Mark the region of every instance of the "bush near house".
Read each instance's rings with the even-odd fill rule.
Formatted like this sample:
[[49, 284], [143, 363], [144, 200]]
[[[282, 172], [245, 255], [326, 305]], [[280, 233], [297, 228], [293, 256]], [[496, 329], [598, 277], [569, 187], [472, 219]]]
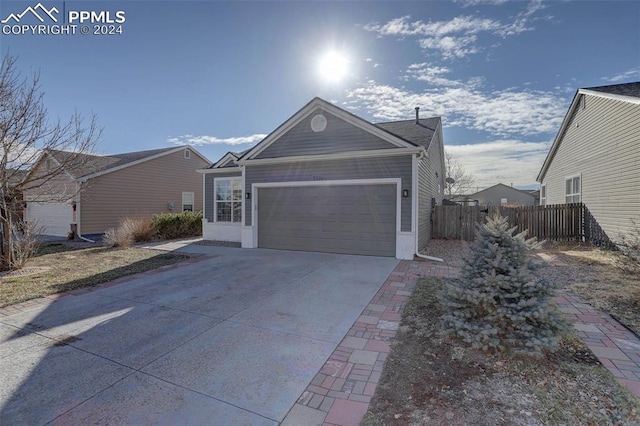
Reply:
[[141, 216], [139, 217], [125, 217], [120, 220], [118, 227], [109, 229], [105, 231], [104, 238], [105, 243], [111, 247], [128, 248], [133, 242], [147, 242], [153, 240], [157, 232], [155, 225], [150, 217]]
[[202, 236], [202, 224], [203, 214], [201, 211], [197, 212], [192, 212], [186, 211], [181, 213], [164, 213], [154, 215], [152, 219], [154, 225], [157, 231], [156, 235], [158, 239], [172, 239]]
[[469, 254], [465, 259], [460, 278], [448, 282], [440, 295], [447, 312], [443, 317], [444, 328], [451, 334], [478, 349], [487, 350], [525, 352], [540, 354], [543, 349], [552, 349], [557, 343], [560, 330], [565, 326], [560, 313], [550, 305], [553, 288], [548, 282], [535, 274], [536, 267], [530, 258], [528, 246], [534, 242], [525, 240], [526, 231], [515, 235], [506, 218], [497, 215], [488, 219], [487, 223], [480, 227], [475, 242], [471, 245]]
[[164, 240], [200, 236], [202, 233], [202, 220], [203, 216], [202, 212], [185, 212], [181, 213], [165, 213], [153, 215], [152, 217], [126, 217], [121, 219], [118, 226], [107, 230], [104, 235], [104, 240], [107, 245], [113, 247], [126, 248], [134, 243], [151, 241], [155, 239]]

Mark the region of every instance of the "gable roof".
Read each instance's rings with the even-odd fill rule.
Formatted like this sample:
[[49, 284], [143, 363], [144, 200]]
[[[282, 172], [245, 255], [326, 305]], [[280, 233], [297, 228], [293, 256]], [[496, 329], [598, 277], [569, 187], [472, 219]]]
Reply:
[[535, 197], [531, 192], [530, 190], [522, 190], [500, 183], [497, 184], [492, 186], [476, 192], [472, 194], [469, 195], [469, 197], [472, 197], [482, 193], [498, 187], [505, 188], [512, 191], [516, 191], [518, 192], [535, 198]]
[[640, 98], [640, 82], [634, 82], [630, 83], [627, 83], [611, 85], [591, 87], [582, 89], [584, 91], [589, 90], [587, 91], [599, 92], [605, 94], [624, 96], [635, 98]]
[[11, 188], [18, 186], [29, 174], [29, 170], [19, 169], [13, 169], [9, 168], [5, 170], [5, 175], [7, 178], [8, 187]]
[[205, 161], [210, 162], [207, 158], [191, 147], [184, 145], [184, 146], [164, 148], [110, 155], [98, 155], [79, 153], [57, 150], [48, 150], [46, 151], [57, 163], [69, 165], [64, 169], [72, 178], [77, 179], [84, 180], [121, 169], [127, 167], [187, 149], [197, 155]]
[[[405, 138], [407, 136], [416, 138], [407, 131], [408, 126], [399, 123], [396, 127], [397, 134], [390, 131], [383, 126], [376, 125], [356, 115], [337, 106], [318, 97], [315, 97], [286, 121], [277, 128], [252, 148], [247, 151], [240, 157], [239, 162], [244, 162], [254, 158], [289, 130], [309, 115], [318, 108], [326, 111], [351, 124], [377, 136], [395, 146], [399, 148], [409, 148], [424, 147], [426, 142], [418, 143], [423, 140], [424, 136], [415, 142]], [[425, 123], [425, 129], [432, 123]], [[401, 128], [406, 130], [400, 132]]]
[[542, 182], [563, 137], [568, 125], [580, 102], [581, 97], [587, 95], [598, 96], [639, 105], [640, 105], [640, 82], [627, 83], [578, 89], [575, 94], [568, 111], [564, 118], [560, 128], [554, 139], [553, 143], [544, 161], [540, 171], [536, 179], [538, 182]]
[[[229, 151], [216, 162], [210, 165], [207, 169], [223, 168], [238, 167], [235, 162], [240, 158], [241, 154], [234, 152]], [[232, 166], [228, 166], [230, 162], [234, 162]]]

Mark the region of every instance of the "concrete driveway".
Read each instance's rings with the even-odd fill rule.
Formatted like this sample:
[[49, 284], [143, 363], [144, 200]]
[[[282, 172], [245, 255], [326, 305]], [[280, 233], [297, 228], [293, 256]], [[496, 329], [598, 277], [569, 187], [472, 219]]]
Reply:
[[127, 282], [80, 296], [70, 296], [26, 312], [0, 318], [0, 424], [166, 424], [273, 425], [283, 420], [300, 395], [398, 262], [394, 259], [314, 253], [208, 247], [191, 245], [184, 250], [205, 252], [211, 257], [158, 273], [144, 275]]

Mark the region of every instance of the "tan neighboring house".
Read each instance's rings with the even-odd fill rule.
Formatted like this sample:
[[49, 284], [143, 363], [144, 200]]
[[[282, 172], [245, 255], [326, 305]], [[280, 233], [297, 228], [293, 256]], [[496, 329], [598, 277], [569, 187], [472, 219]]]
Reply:
[[627, 234], [632, 227], [631, 218], [640, 221], [640, 82], [628, 83], [579, 89], [576, 94], [537, 178], [540, 183], [540, 205], [547, 205], [583, 202], [611, 241], [617, 241], [621, 235]]
[[47, 175], [47, 171], [65, 164], [64, 172], [51, 179], [43, 179], [38, 187], [24, 190], [26, 205], [25, 221], [36, 221], [43, 229], [44, 235], [67, 236], [73, 223], [77, 226], [77, 232], [81, 235], [100, 234], [117, 225], [121, 218], [127, 216], [146, 216], [161, 213], [202, 210], [202, 177], [195, 171], [211, 164], [206, 158], [190, 146], [168, 148], [101, 156], [50, 150], [44, 153], [32, 169], [36, 179]]

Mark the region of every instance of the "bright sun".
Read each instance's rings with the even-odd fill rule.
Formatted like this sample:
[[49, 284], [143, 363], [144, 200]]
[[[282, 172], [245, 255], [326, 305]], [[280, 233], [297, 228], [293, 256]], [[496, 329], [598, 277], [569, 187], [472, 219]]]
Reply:
[[340, 52], [336, 51], [330, 51], [319, 58], [318, 67], [318, 72], [323, 79], [329, 82], [339, 82], [348, 74], [348, 60], [346, 56]]

